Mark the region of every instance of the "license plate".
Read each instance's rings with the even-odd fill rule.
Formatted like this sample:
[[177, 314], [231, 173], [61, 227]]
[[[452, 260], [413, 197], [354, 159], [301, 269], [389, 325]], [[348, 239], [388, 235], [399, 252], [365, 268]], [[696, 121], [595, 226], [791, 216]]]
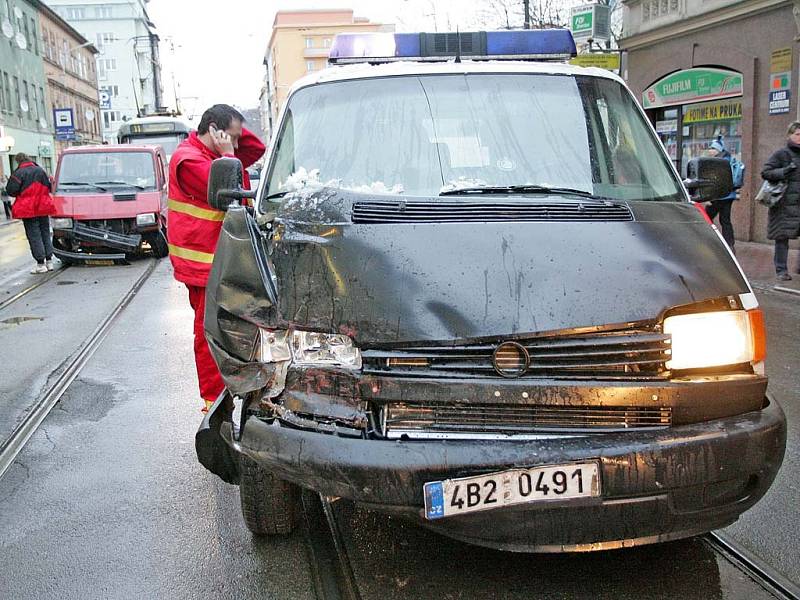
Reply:
[[112, 266], [115, 264], [114, 260], [108, 259], [90, 259], [86, 261], [86, 264], [96, 266]]
[[430, 520], [478, 511], [525, 503], [600, 496], [599, 468], [596, 462], [546, 466], [527, 469], [515, 469], [479, 476], [424, 483], [425, 517]]

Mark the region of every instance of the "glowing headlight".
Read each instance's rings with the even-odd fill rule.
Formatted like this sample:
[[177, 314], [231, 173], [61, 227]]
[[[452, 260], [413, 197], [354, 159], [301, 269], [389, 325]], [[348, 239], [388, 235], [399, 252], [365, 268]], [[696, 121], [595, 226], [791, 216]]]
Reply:
[[73, 226], [73, 222], [72, 218], [67, 218], [61, 217], [63, 218], [51, 218], [51, 224], [53, 229], [71, 229]]
[[351, 339], [346, 335], [301, 331], [273, 331], [261, 330], [260, 354], [259, 359], [264, 362], [277, 362], [291, 359], [293, 364], [300, 366], [334, 366], [355, 369], [360, 369], [362, 365], [360, 350], [355, 347]]
[[136, 215], [136, 226], [145, 226], [152, 225], [156, 224], [156, 215], [153, 213], [145, 213]]
[[749, 311], [741, 310], [689, 314], [667, 317], [664, 321], [664, 333], [671, 335], [672, 343], [671, 358], [666, 364], [667, 368], [675, 370], [700, 368], [747, 363], [755, 363], [763, 360], [765, 356], [765, 339], [762, 312], [757, 309]]

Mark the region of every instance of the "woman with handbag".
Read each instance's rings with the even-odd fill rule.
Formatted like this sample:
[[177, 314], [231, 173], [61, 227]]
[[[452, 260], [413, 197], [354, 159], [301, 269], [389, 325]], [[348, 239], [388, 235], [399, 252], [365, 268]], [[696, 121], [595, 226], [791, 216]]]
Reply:
[[790, 124], [787, 131], [787, 145], [772, 154], [765, 164], [761, 172], [761, 177], [772, 183], [786, 182], [786, 189], [779, 201], [769, 208], [767, 238], [775, 241], [774, 262], [777, 278], [781, 281], [791, 280], [787, 266], [789, 239], [796, 239], [800, 233], [800, 171], [797, 167], [800, 163], [800, 122], [795, 121]]

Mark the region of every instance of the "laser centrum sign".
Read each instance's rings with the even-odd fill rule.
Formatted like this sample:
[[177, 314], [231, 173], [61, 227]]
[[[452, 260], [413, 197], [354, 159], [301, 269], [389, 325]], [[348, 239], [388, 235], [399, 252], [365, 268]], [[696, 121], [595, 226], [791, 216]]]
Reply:
[[696, 68], [677, 72], [667, 76], [658, 81], [644, 91], [642, 97], [643, 107], [647, 109], [696, 102], [704, 100], [728, 98], [742, 95], [743, 85], [743, 79], [741, 73], [721, 69], [705, 68]]

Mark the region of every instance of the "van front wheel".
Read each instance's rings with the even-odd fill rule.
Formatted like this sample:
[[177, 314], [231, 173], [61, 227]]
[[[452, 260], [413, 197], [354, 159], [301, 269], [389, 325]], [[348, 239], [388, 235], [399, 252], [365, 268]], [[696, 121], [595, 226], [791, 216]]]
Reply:
[[169, 253], [169, 249], [164, 230], [160, 230], [150, 234], [145, 238], [152, 250], [154, 256], [159, 259], [167, 257]]
[[272, 473], [264, 469], [251, 459], [240, 454], [240, 493], [242, 514], [247, 527], [253, 534], [261, 536], [276, 535], [288, 535], [293, 531], [298, 521], [299, 499], [299, 490], [298, 486], [278, 478]]

